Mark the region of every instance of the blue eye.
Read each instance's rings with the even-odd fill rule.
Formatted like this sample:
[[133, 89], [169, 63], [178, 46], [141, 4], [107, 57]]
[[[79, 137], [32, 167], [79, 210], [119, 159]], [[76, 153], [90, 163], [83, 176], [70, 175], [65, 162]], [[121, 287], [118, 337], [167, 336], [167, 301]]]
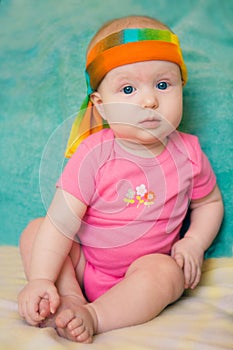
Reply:
[[129, 85], [130, 86], [125, 86], [122, 91], [126, 94], [130, 94], [134, 92], [135, 89], [131, 86]]
[[156, 87], [161, 90], [166, 90], [168, 88], [168, 84], [165, 82], [162, 82], [158, 83]]

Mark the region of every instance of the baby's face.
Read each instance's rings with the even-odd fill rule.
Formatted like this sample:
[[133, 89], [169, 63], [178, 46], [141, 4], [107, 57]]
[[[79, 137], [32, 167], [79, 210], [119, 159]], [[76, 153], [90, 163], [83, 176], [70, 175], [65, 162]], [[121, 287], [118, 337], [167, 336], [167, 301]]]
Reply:
[[168, 135], [177, 128], [181, 120], [182, 114], [182, 81], [179, 66], [174, 63], [166, 61], [146, 61], [122, 66], [115, 68], [108, 73], [103, 80], [100, 85], [97, 92], [93, 93], [92, 100], [102, 114], [103, 118], [107, 120], [116, 137], [120, 139], [126, 139], [145, 146], [149, 145], [165, 143]]

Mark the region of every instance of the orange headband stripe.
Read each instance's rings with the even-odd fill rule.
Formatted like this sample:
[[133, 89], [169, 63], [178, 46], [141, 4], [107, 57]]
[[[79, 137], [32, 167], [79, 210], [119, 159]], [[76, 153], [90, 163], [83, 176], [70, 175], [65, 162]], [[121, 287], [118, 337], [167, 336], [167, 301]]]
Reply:
[[173, 62], [180, 66], [182, 77], [184, 84], [186, 83], [187, 79], [187, 73], [186, 68], [184, 62], [182, 58], [181, 52], [177, 46], [173, 43], [164, 42], [156, 41], [141, 41], [143, 42], [130, 43], [117, 46], [102, 52], [87, 66], [87, 71], [90, 78], [90, 86], [92, 91], [96, 90], [99, 84], [107, 73], [111, 70], [119, 66], [138, 62], [154, 60], [163, 60]]

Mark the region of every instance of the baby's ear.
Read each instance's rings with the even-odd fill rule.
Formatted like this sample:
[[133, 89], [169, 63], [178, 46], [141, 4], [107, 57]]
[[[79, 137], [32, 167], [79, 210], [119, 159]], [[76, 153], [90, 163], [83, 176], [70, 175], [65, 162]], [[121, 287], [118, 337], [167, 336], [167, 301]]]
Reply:
[[90, 96], [90, 99], [92, 103], [96, 106], [98, 104], [102, 104], [102, 99], [101, 94], [97, 91], [93, 92]]
[[99, 92], [96, 91], [94, 92], [90, 95], [90, 99], [93, 104], [103, 119], [105, 119], [105, 115], [103, 106], [103, 102], [101, 96]]

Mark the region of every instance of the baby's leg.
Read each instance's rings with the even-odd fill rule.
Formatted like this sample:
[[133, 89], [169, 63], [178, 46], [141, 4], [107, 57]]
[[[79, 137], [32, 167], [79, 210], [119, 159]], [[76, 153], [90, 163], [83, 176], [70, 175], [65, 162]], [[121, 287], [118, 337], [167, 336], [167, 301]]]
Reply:
[[[58, 333], [64, 337], [68, 338], [75, 341], [90, 342], [92, 341], [92, 336], [95, 331], [95, 317], [93, 320], [93, 315], [89, 313], [87, 306], [87, 302], [82, 292], [80, 285], [82, 285], [82, 278], [85, 265], [85, 261], [79, 245], [74, 242], [70, 254], [66, 259], [62, 269], [56, 282], [59, 294], [61, 297], [61, 304], [55, 315], [51, 315], [48, 300], [45, 298], [40, 301], [39, 308], [41, 316], [45, 318], [44, 322], [39, 325], [42, 327], [48, 327], [48, 326], [56, 328]], [[24, 231], [21, 237], [20, 244], [20, 250], [26, 276], [28, 279], [31, 259], [31, 253], [33, 244], [40, 226], [44, 218], [40, 218], [31, 222]], [[63, 309], [74, 310], [78, 316], [76, 323], [75, 331], [65, 327], [59, 328], [59, 316]], [[58, 324], [56, 324], [56, 319], [58, 315]], [[66, 321], [69, 323], [66, 316]], [[64, 325], [64, 319], [62, 325]]]
[[[20, 238], [20, 251], [25, 273], [27, 280], [29, 277], [30, 266], [31, 260], [31, 254], [33, 245], [35, 238], [40, 226], [43, 221], [43, 218], [39, 218], [30, 222], [23, 232]], [[50, 314], [50, 309], [48, 300], [44, 297], [39, 304], [39, 312], [41, 316], [45, 318], [49, 316]]]
[[[169, 256], [158, 254], [153, 254], [142, 257], [135, 261], [129, 268], [124, 279], [92, 303], [87, 304], [81, 290], [83, 269], [85, 264], [80, 253], [79, 245], [75, 244], [70, 255], [66, 260], [62, 270], [56, 283], [61, 297], [61, 305], [56, 315], [52, 320], [52, 326], [56, 326], [57, 330], [60, 335], [72, 340], [82, 342], [91, 342], [93, 338], [93, 334], [107, 331], [113, 329], [139, 324], [148, 321], [159, 314], [165, 307], [179, 298], [183, 292], [184, 288], [184, 278], [183, 273], [174, 260]], [[27, 234], [39, 227], [41, 221], [37, 220], [31, 224], [31, 229], [21, 238], [21, 252], [25, 269], [26, 275], [28, 275], [30, 260], [30, 253], [33, 241], [35, 237], [35, 233]], [[80, 265], [78, 272], [78, 281], [74, 267]], [[46, 307], [46, 302], [44, 299], [40, 306]]]
[[82, 282], [85, 265], [85, 259], [78, 244], [74, 244], [70, 253], [70, 258], [67, 258], [62, 270], [56, 283], [58, 289], [62, 300], [61, 306], [56, 314], [54, 319], [55, 323], [55, 327], [59, 335], [60, 335], [73, 341], [87, 343], [91, 343], [93, 340], [93, 336], [96, 332], [96, 325], [97, 321], [95, 315], [89, 307], [87, 302], [83, 295], [81, 288], [83, 281]]
[[178, 299], [184, 291], [184, 279], [183, 272], [176, 263], [170, 256], [159, 254], [152, 254], [140, 258], [133, 263], [129, 268], [124, 279], [113, 287], [100, 297], [93, 302], [84, 306], [88, 312], [86, 314], [81, 310], [77, 308], [69, 309], [64, 309], [57, 318], [57, 324], [59, 324], [60, 330], [64, 330], [69, 337], [76, 337], [76, 341], [81, 341], [80, 336], [76, 336], [80, 328], [80, 317], [88, 330], [88, 323], [92, 318], [92, 328], [95, 333], [100, 333], [114, 329], [140, 324], [148, 321], [157, 316], [165, 307]]
[[28, 280], [29, 275], [31, 259], [32, 258], [31, 256], [33, 244], [40, 226], [42, 223], [44, 218], [38, 218], [30, 222], [23, 232], [20, 238], [20, 244], [19, 246], [25, 274]]
[[159, 254], [152, 254], [140, 258], [133, 263], [129, 268], [124, 279], [92, 303], [90, 305], [94, 309], [97, 316], [98, 323], [97, 330], [98, 333], [118, 328], [140, 324], [149, 321], [160, 313], [166, 306], [175, 301], [180, 297], [184, 290], [184, 279], [183, 272], [176, 263], [170, 256]]

